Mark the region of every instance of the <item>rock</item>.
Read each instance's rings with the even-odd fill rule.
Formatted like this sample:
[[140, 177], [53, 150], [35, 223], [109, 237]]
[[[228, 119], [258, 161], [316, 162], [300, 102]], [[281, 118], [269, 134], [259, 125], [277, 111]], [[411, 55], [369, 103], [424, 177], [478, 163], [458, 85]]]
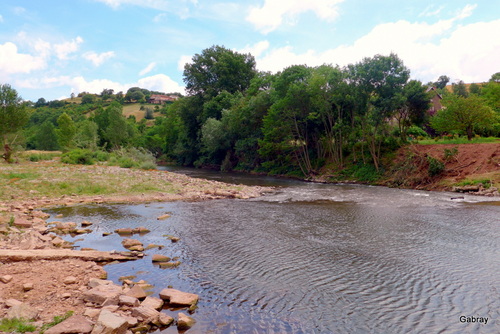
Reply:
[[120, 297], [119, 295], [119, 305], [123, 305], [135, 307], [139, 306], [141, 304], [138, 299], [132, 296], [125, 295], [121, 295]]
[[55, 228], [59, 230], [68, 231], [75, 230], [77, 226], [78, 225], [74, 222], [54, 222], [55, 224]]
[[60, 247], [64, 244], [65, 241], [61, 238], [60, 237], [56, 237], [51, 241], [53, 242], [51, 242], [53, 246]]
[[114, 231], [114, 232], [120, 235], [120, 236], [125, 235], [131, 235], [133, 234], [133, 230], [130, 228], [121, 228]]
[[161, 312], [159, 312], [153, 308], [141, 305], [141, 306], [136, 307], [131, 310], [131, 315], [135, 317], [139, 317], [143, 319], [145, 323], [154, 323], [158, 321], [159, 313]]
[[163, 326], [169, 326], [174, 320], [175, 319], [165, 313], [161, 313], [160, 311], [158, 318], [158, 325]]
[[139, 240], [133, 239], [127, 239], [129, 238], [125, 239], [122, 242], [123, 247], [129, 249], [129, 251], [132, 247], [137, 246], [143, 246], [143, 245]]
[[135, 233], [141, 234], [145, 234], [150, 232], [150, 230], [145, 227], [141, 226], [141, 227], [134, 228], [133, 231]]
[[76, 284], [78, 281], [76, 277], [72, 276], [67, 276], [69, 277], [64, 278], [63, 283], [67, 285], [72, 284]]
[[62, 299], [66, 299], [71, 297], [71, 293], [63, 293], [61, 296]]
[[10, 275], [2, 275], [4, 276], [0, 276], [0, 282], [4, 283], [5, 284], [10, 283], [8, 282], [12, 281], [13, 277]]
[[90, 290], [83, 293], [83, 300], [86, 302], [90, 302], [101, 305], [108, 299], [114, 299], [118, 300], [118, 296], [122, 294], [122, 287], [112, 284], [109, 285], [99, 285], [95, 287]]
[[163, 299], [147, 296], [143, 302], [142, 300], [141, 306], [144, 306], [152, 308], [156, 310], [161, 310], [162, 307], [164, 303]]
[[167, 256], [159, 254], [154, 254], [152, 257], [152, 262], [167, 262], [171, 260], [171, 258]]
[[91, 308], [86, 308], [83, 315], [91, 319], [95, 319], [99, 316], [100, 312], [100, 310], [99, 309]]
[[179, 313], [178, 315], [177, 326], [179, 330], [186, 330], [190, 328], [195, 324], [195, 320], [191, 317], [186, 315], [183, 313]]
[[175, 243], [181, 240], [180, 239], [179, 237], [178, 237], [172, 236], [168, 238], [172, 241], [171, 242]]
[[33, 224], [32, 222], [27, 220], [23, 218], [16, 218], [14, 222], [14, 225], [21, 228], [31, 228]]
[[179, 290], [169, 288], [163, 289], [160, 293], [160, 298], [167, 301], [171, 304], [179, 305], [190, 306], [198, 302], [199, 296], [195, 294], [188, 293], [179, 291]]
[[46, 219], [50, 218], [50, 214], [40, 211], [32, 211], [31, 215], [34, 217], [42, 219]]
[[110, 280], [106, 280], [95, 278], [91, 278], [89, 281], [88, 286], [92, 288], [93, 288], [100, 285], [110, 285], [114, 283]]
[[129, 329], [131, 327], [137, 326], [139, 322], [138, 322], [137, 318], [133, 317], [127, 317], [125, 318], [128, 324]]
[[149, 244], [145, 249], [147, 250], [155, 248], [161, 249], [164, 247], [161, 245], [153, 244]]
[[111, 232], [104, 232], [103, 231], [102, 236], [108, 236], [112, 234]]
[[158, 217], [157, 216], [157, 220], [164, 220], [170, 218], [171, 215], [169, 214], [165, 214], [163, 215], [162, 215]]
[[134, 285], [130, 290], [125, 293], [125, 295], [139, 299], [145, 299], [147, 296], [144, 290], [140, 286], [136, 285]]
[[100, 314], [98, 318], [97, 322], [93, 329], [91, 333], [94, 334], [126, 334], [129, 325], [126, 319], [109, 311], [110, 310], [103, 309]]
[[22, 304], [15, 305], [10, 308], [7, 313], [6, 317], [10, 319], [15, 318], [23, 318], [27, 320], [36, 320], [38, 316], [38, 311], [27, 304], [25, 303], [20, 303]]
[[81, 315], [73, 315], [64, 321], [48, 329], [43, 333], [48, 334], [84, 334], [91, 333], [94, 325], [94, 323], [89, 320], [85, 317]]
[[144, 251], [144, 247], [141, 245], [135, 245], [128, 248], [131, 251], [141, 252]]
[[81, 226], [83, 227], [87, 227], [93, 225], [93, 224], [92, 222], [86, 221], [85, 220], [81, 222]]
[[7, 299], [5, 302], [6, 306], [10, 308], [14, 307], [15, 306], [23, 304], [24, 303], [20, 301], [15, 299]]
[[181, 263], [180, 261], [177, 261], [173, 262], [159, 262], [159, 267], [163, 269], [174, 268], [178, 267]]
[[28, 283], [24, 283], [23, 286], [23, 291], [28, 291], [33, 290], [34, 286], [33, 283], [29, 282]]

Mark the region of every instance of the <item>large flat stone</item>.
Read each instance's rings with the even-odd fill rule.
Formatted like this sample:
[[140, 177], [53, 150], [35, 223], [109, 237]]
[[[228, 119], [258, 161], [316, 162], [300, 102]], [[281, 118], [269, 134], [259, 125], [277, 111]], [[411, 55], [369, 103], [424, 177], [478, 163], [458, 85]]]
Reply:
[[156, 310], [161, 310], [162, 306], [163, 306], [164, 302], [162, 299], [148, 296], [143, 302], [142, 300], [141, 306], [144, 306], [152, 308]]
[[85, 317], [81, 315], [74, 315], [69, 318], [53, 327], [48, 329], [43, 333], [48, 334], [85, 334], [90, 333], [93, 329], [94, 323], [89, 320]]
[[123, 294], [123, 291], [121, 287], [113, 284], [108, 285], [99, 285], [83, 293], [83, 297], [84, 301], [93, 303], [101, 305], [107, 300], [111, 300], [115, 299], [118, 304], [118, 299], [121, 294]]
[[129, 325], [126, 318], [120, 316], [115, 314], [108, 310], [103, 309], [100, 314], [96, 324], [92, 330], [91, 334], [125, 334], [127, 331]]
[[183, 292], [175, 289], [168, 288], [160, 291], [160, 298], [172, 304], [178, 305], [189, 306], [196, 304], [198, 302], [199, 296], [195, 294]]

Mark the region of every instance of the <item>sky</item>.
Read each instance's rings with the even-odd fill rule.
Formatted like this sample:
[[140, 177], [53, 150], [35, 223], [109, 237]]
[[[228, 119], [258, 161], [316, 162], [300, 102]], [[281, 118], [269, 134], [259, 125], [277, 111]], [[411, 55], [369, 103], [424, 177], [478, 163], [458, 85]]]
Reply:
[[440, 75], [448, 75], [453, 83], [462, 80], [467, 83], [487, 81], [493, 73], [500, 72], [500, 0], [463, 1], [459, 0], [396, 0], [250, 0], [244, 1], [212, 0], [0, 0], [0, 84], [10, 84], [24, 100], [36, 101], [43, 96], [47, 101], [65, 98], [81, 92], [99, 93], [104, 89], [114, 89], [115, 93], [135, 86], [166, 93], [179, 92], [184, 94], [183, 69], [193, 56], [214, 45], [219, 45], [241, 53], [250, 53], [255, 57], [258, 70], [276, 73], [292, 65], [305, 64], [309, 66], [328, 64], [343, 66], [356, 63], [367, 57], [396, 53], [411, 71], [411, 77], [424, 83], [437, 80]]

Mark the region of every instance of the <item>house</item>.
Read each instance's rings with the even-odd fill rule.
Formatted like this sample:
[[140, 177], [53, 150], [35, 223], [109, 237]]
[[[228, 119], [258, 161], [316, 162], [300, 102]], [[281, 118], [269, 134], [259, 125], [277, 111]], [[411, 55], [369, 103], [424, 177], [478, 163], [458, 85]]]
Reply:
[[441, 101], [443, 99], [442, 95], [438, 93], [437, 89], [434, 87], [429, 87], [426, 91], [429, 95], [431, 97], [430, 102], [430, 106], [428, 110], [429, 115], [434, 115], [435, 113], [443, 108]]
[[154, 94], [152, 95], [151, 95], [148, 101], [149, 103], [156, 104], [160, 104], [160, 105], [165, 103], [170, 102], [176, 101], [179, 97], [175, 95], [164, 95]]

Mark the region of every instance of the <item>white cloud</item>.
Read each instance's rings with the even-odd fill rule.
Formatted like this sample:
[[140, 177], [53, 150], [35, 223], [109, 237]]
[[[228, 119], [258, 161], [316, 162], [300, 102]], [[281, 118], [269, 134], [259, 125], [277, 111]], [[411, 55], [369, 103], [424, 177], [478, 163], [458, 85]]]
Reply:
[[171, 78], [164, 74], [158, 74], [156, 75], [140, 79], [137, 84], [139, 87], [144, 88], [151, 90], [159, 91], [167, 93], [172, 93], [177, 92], [184, 93], [185, 88], [181, 86], [176, 82], [171, 79]]
[[472, 5], [468, 4], [463, 9], [459, 10], [458, 14], [456, 16], [457, 19], [463, 19], [468, 17], [472, 15], [473, 10], [477, 7], [477, 4]]
[[444, 8], [444, 6], [442, 6], [438, 7], [437, 9], [433, 3], [432, 5], [428, 6], [423, 12], [419, 14], [419, 17], [426, 17], [435, 16], [439, 15]]
[[153, 18], [153, 22], [158, 23], [162, 21], [166, 16], [166, 13], [161, 13], [157, 15]]
[[115, 56], [115, 53], [112, 51], [105, 52], [98, 54], [92, 51], [91, 52], [87, 52], [83, 54], [83, 58], [88, 60], [92, 62], [96, 67], [99, 66], [107, 60]]
[[156, 62], [152, 62], [149, 64], [143, 69], [139, 72], [139, 75], [142, 76], [152, 71], [156, 66], [157, 65]]
[[259, 70], [276, 72], [294, 64], [306, 64], [310, 66], [317, 66], [323, 64], [337, 64], [342, 66], [358, 62], [365, 57], [371, 57], [377, 54], [387, 55], [394, 51], [412, 71], [412, 77], [426, 82], [431, 80], [435, 80], [441, 75], [448, 75], [454, 80], [459, 79], [469, 82], [480, 82], [485, 81], [500, 68], [500, 39], [491, 39], [491, 32], [500, 31], [500, 20], [461, 25], [456, 22], [473, 8], [468, 6], [451, 19], [438, 21], [434, 24], [420, 23], [413, 23], [402, 20], [397, 22], [381, 24], [375, 27], [366, 35], [360, 38], [350, 45], [344, 45], [319, 53], [312, 50], [298, 53], [290, 46], [272, 49], [257, 58], [257, 66]]
[[264, 33], [268, 33], [276, 29], [282, 24], [284, 19], [293, 20], [300, 14], [308, 11], [312, 11], [321, 19], [331, 21], [338, 17], [338, 13], [337, 6], [344, 0], [310, 0], [306, 1], [302, 0], [265, 0], [263, 7], [252, 7], [246, 19], [248, 21], [253, 24], [258, 30]]
[[116, 10], [123, 5], [131, 5], [143, 7], [173, 13], [183, 18], [189, 17], [190, 12], [190, 8], [197, 5], [197, 1], [189, 0], [178, 0], [174, 1], [166, 0], [94, 0], [100, 2], [101, 2], [107, 5]]
[[42, 69], [46, 67], [46, 62], [44, 57], [38, 57], [27, 54], [19, 53], [17, 47], [14, 43], [10, 42], [6, 42], [4, 45], [0, 44], [0, 73], [12, 74], [19, 73], [29, 73], [34, 70]]
[[0, 13], [0, 23], [3, 23], [4, 21], [3, 17]]
[[27, 10], [23, 7], [18, 6], [13, 9], [13, 10], [16, 15], [21, 15], [25, 13], [26, 11]]
[[185, 56], [181, 56], [178, 62], [178, 66], [177, 67], [179, 71], [184, 71], [184, 68], [186, 64], [194, 62], [192, 60], [192, 56], [188, 56], [184, 55]]
[[83, 43], [83, 39], [79, 36], [77, 38], [70, 41], [71, 42], [66, 42], [59, 44], [55, 44], [54, 46], [54, 50], [56, 54], [56, 55], [59, 59], [64, 60], [68, 59], [69, 54], [76, 52], [79, 48], [79, 44]]
[[262, 53], [268, 49], [269, 49], [270, 44], [266, 39], [265, 41], [261, 41], [253, 45], [248, 45], [243, 48], [237, 52], [242, 53], [249, 53], [253, 55], [255, 57], [259, 57]]

